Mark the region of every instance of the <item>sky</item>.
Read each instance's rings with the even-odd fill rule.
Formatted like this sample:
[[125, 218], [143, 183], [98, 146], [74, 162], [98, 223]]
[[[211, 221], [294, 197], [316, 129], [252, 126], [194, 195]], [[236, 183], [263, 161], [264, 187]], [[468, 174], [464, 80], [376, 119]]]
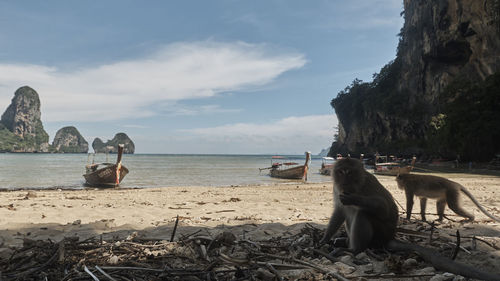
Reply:
[[316, 154], [331, 144], [339, 122], [329, 102], [356, 78], [370, 82], [373, 74], [395, 57], [399, 31], [403, 24], [401, 0], [276, 0], [150, 1], [128, 0], [87, 1], [67, 0], [26, 1], [0, 0], [0, 114], [5, 111], [18, 88], [27, 85], [36, 90], [40, 97], [43, 126], [52, 140], [58, 129], [74, 125], [90, 144], [97, 136], [105, 141], [122, 131], [134, 141], [137, 153], [208, 154], [303, 154], [305, 150]]

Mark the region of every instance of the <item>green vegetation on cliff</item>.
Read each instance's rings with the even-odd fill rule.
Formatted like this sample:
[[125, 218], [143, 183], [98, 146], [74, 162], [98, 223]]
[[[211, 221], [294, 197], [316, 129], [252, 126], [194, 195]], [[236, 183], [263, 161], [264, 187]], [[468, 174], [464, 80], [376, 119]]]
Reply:
[[49, 136], [44, 130], [40, 133], [34, 136], [28, 135], [23, 138], [16, 135], [9, 130], [2, 124], [0, 122], [0, 152], [21, 152], [40, 151], [43, 144], [48, 142]]
[[15, 150], [22, 141], [22, 139], [18, 136], [17, 136], [10, 131], [1, 123], [0, 124], [0, 152], [10, 152]]
[[472, 0], [445, 0], [441, 1], [404, 1], [404, 25], [401, 31], [395, 60], [384, 66], [371, 82], [363, 82], [357, 79], [330, 102], [338, 117], [338, 134], [329, 154], [333, 156], [337, 153], [366, 154], [383, 153], [411, 156], [455, 158], [459, 155], [464, 161], [488, 161], [500, 152], [500, 142], [498, 130], [500, 124], [499, 107], [500, 37], [498, 32], [500, 9], [499, 0], [483, 2]]
[[40, 104], [40, 100], [37, 92], [28, 86], [23, 86], [16, 91], [10, 104], [2, 115], [0, 122], [0, 151], [7, 152], [47, 152], [49, 147], [48, 143], [49, 137], [45, 131], [41, 119]]
[[399, 93], [395, 87], [400, 71], [400, 60], [395, 60], [384, 66], [378, 74], [373, 74], [373, 82], [366, 82], [356, 79], [347, 87], [336, 96], [331, 102], [331, 106], [335, 108], [337, 115], [342, 116], [342, 119], [347, 121], [362, 118], [365, 112], [369, 109], [377, 108], [389, 114], [404, 114], [407, 112], [398, 110], [405, 105], [407, 101], [407, 97]]
[[433, 117], [433, 121], [430, 128], [431, 139], [429, 143], [429, 149], [442, 154], [449, 154], [456, 153], [464, 160], [490, 161], [493, 155], [500, 152], [500, 73], [497, 73], [480, 82], [473, 82], [463, 77], [459, 77], [446, 88], [440, 96], [440, 107], [444, 110]]
[[[464, 161], [489, 161], [496, 154], [500, 153], [500, 94], [500, 71], [483, 81], [473, 82], [464, 77], [458, 77], [439, 94], [439, 100], [437, 108], [441, 110], [431, 117], [426, 134], [419, 140], [398, 140], [388, 143], [375, 140], [373, 146], [382, 151], [403, 151], [407, 147], [418, 146], [422, 148], [424, 154], [440, 156], [454, 159], [458, 155]], [[394, 61], [383, 68], [379, 74], [374, 75], [374, 81], [369, 83], [356, 80], [331, 101], [332, 106], [346, 127], [350, 127], [353, 120], [362, 120], [366, 118], [366, 114], [374, 109], [398, 119], [411, 119], [421, 121], [431, 112], [424, 102], [417, 102], [414, 107], [408, 104], [408, 97], [394, 88], [398, 71]], [[333, 149], [338, 151], [345, 152], [334, 145]]]
[[57, 131], [50, 149], [54, 152], [67, 153], [88, 153], [88, 144], [87, 142], [80, 133], [74, 126], [67, 126], [62, 128]]

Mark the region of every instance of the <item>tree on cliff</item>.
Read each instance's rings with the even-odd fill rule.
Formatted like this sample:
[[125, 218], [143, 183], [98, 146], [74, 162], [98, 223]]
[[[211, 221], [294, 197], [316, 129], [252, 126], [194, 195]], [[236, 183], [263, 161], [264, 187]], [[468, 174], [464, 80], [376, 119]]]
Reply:
[[339, 122], [338, 140], [332, 145], [330, 156], [344, 150], [353, 153], [364, 153], [423, 154], [454, 158], [459, 154], [463, 160], [474, 160], [483, 161], [491, 159], [495, 153], [500, 153], [500, 144], [497, 133], [499, 116], [498, 94], [499, 90], [497, 82], [500, 71], [500, 38], [497, 26], [500, 26], [498, 1], [448, 0], [444, 1], [404, 1], [404, 12], [405, 22], [400, 34], [396, 59], [385, 66], [374, 77], [373, 82], [366, 83], [356, 80], [330, 102], [336, 112]]
[[461, 77], [449, 85], [443, 93], [441, 97], [441, 102], [442, 113], [436, 115], [435, 120], [439, 119], [440, 125], [432, 127], [430, 132], [433, 137], [430, 142], [435, 151], [444, 152], [448, 154], [455, 153], [460, 155], [461, 159], [467, 160], [490, 161], [493, 155], [500, 153], [500, 113], [500, 73], [497, 73], [480, 82], [473, 82], [463, 77]]

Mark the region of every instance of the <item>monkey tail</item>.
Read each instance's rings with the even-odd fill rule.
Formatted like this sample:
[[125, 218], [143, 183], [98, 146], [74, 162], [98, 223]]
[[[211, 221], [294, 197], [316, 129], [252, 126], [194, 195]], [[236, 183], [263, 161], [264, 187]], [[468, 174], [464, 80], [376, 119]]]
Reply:
[[500, 274], [497, 274], [483, 271], [469, 265], [455, 261], [443, 256], [439, 255], [436, 251], [420, 246], [416, 244], [405, 243], [397, 240], [392, 240], [388, 242], [387, 247], [389, 250], [396, 251], [403, 251], [407, 252], [411, 251], [415, 252], [420, 256], [426, 261], [432, 264], [436, 269], [448, 272], [470, 278], [485, 280], [489, 280], [496, 281], [500, 280]]
[[500, 222], [500, 218], [497, 217], [489, 213], [477, 200], [466, 188], [459, 184], [456, 185], [459, 185], [461, 191], [468, 196], [479, 209], [486, 215], [490, 218], [498, 222]]

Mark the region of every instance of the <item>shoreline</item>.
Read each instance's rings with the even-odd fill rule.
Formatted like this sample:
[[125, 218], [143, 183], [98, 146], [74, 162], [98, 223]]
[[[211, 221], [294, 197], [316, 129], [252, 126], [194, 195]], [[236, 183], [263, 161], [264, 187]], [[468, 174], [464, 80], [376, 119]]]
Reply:
[[[281, 179], [283, 182], [270, 182], [264, 183], [260, 182], [245, 184], [230, 184], [224, 185], [220, 184], [208, 185], [183, 185], [140, 187], [120, 187], [116, 188], [104, 187], [97, 187], [87, 186], [84, 182], [78, 187], [57, 186], [45, 187], [0, 187], [0, 192], [21, 191], [55, 191], [59, 190], [68, 191], [97, 190], [109, 190], [113, 189], [122, 190], [145, 190], [159, 188], [179, 188], [183, 187], [192, 188], [218, 188], [241, 187], [254, 187], [265, 186], [305, 184], [320, 184], [331, 183], [330, 176], [321, 175], [316, 172], [312, 172], [316, 175], [324, 176], [324, 180], [311, 182], [306, 182], [290, 180], [289, 181]], [[500, 177], [500, 170], [489, 169], [485, 168], [476, 168], [472, 169], [464, 168], [431, 167], [424, 165], [415, 165], [411, 173], [423, 174], [427, 174], [450, 178], [451, 179], [458, 177], [476, 177], [487, 176]], [[373, 174], [373, 169], [367, 169], [367, 171]], [[373, 175], [384, 178], [384, 175]]]
[[325, 180], [323, 181], [307, 182], [295, 181], [275, 183], [261, 183], [241, 184], [219, 185], [189, 185], [181, 186], [177, 185], [173, 186], [169, 186], [137, 187], [119, 187], [115, 188], [111, 187], [90, 187], [83, 184], [81, 188], [65, 187], [64, 186], [58, 187], [49, 187], [45, 188], [39, 187], [24, 187], [4, 188], [0, 187], [0, 192], [23, 191], [79, 191], [92, 190], [96, 191], [105, 190], [141, 190], [158, 189], [181, 188], [218, 188], [259, 187], [264, 186], [287, 185], [291, 185], [316, 184], [320, 184], [331, 183], [331, 179], [325, 176]]
[[[63, 224], [72, 223], [79, 218], [82, 223], [89, 223], [103, 219], [114, 219], [117, 225], [131, 223], [141, 227], [166, 222], [157, 218], [158, 214], [171, 220], [177, 215], [189, 216], [194, 218], [188, 223], [213, 225], [215, 221], [231, 225], [244, 220], [238, 219], [236, 223], [231, 216], [213, 216], [209, 219], [198, 219], [209, 212], [215, 212], [224, 209], [234, 209], [233, 216], [249, 216], [249, 221], [266, 222], [284, 221], [289, 224], [296, 221], [290, 218], [295, 212], [310, 222], [326, 222], [332, 209], [332, 184], [330, 180], [318, 183], [282, 182], [283, 183], [222, 186], [189, 186], [134, 188], [36, 189], [0, 190], [0, 229], [6, 229], [6, 224], [23, 222], [37, 224], [54, 223]], [[459, 182], [469, 189], [482, 204], [495, 215], [500, 216], [500, 176], [463, 173], [446, 174], [432, 173]], [[376, 175], [377, 179], [390, 191], [402, 210], [405, 206], [404, 192], [398, 189], [394, 177], [388, 176]], [[466, 196], [462, 196], [466, 209], [474, 209], [477, 219], [485, 217]], [[433, 213], [435, 205], [431, 199], [427, 209]], [[415, 206], [413, 212], [418, 214], [419, 206]], [[445, 213], [453, 214], [448, 207]]]
[[[212, 235], [228, 230], [256, 241], [297, 233], [306, 224], [310, 224], [321, 229], [325, 228], [333, 209], [331, 182], [317, 183], [285, 183], [226, 187], [204, 187], [200, 186], [140, 188], [130, 189], [34, 190], [21, 190], [0, 192], [0, 258], [8, 258], [12, 253], [13, 249], [22, 246], [24, 239], [60, 241], [66, 237], [77, 237], [81, 240], [93, 237], [125, 237], [132, 235], [148, 238], [169, 239], [177, 216], [179, 216], [178, 237], [198, 231]], [[476, 217], [474, 222], [463, 222], [447, 207], [445, 212], [451, 220], [446, 220], [436, 226], [439, 234], [452, 236], [458, 229], [463, 237], [480, 236], [493, 240], [500, 248], [500, 223], [492, 221], [485, 215], [466, 197], [462, 196], [463, 207], [473, 212]], [[469, 174], [437, 174], [463, 184], [489, 212], [500, 218], [500, 177]], [[399, 206], [401, 222], [404, 216], [405, 198], [404, 192], [398, 189], [394, 176], [375, 176], [391, 193]], [[479, 261], [493, 268], [500, 268], [500, 250], [484, 249], [488, 254], [475, 255], [475, 260], [479, 255]], [[437, 219], [435, 203], [430, 199], [427, 209], [427, 220]], [[411, 221], [420, 220], [419, 204], [415, 204]], [[471, 244], [464, 237], [462, 244]]]

